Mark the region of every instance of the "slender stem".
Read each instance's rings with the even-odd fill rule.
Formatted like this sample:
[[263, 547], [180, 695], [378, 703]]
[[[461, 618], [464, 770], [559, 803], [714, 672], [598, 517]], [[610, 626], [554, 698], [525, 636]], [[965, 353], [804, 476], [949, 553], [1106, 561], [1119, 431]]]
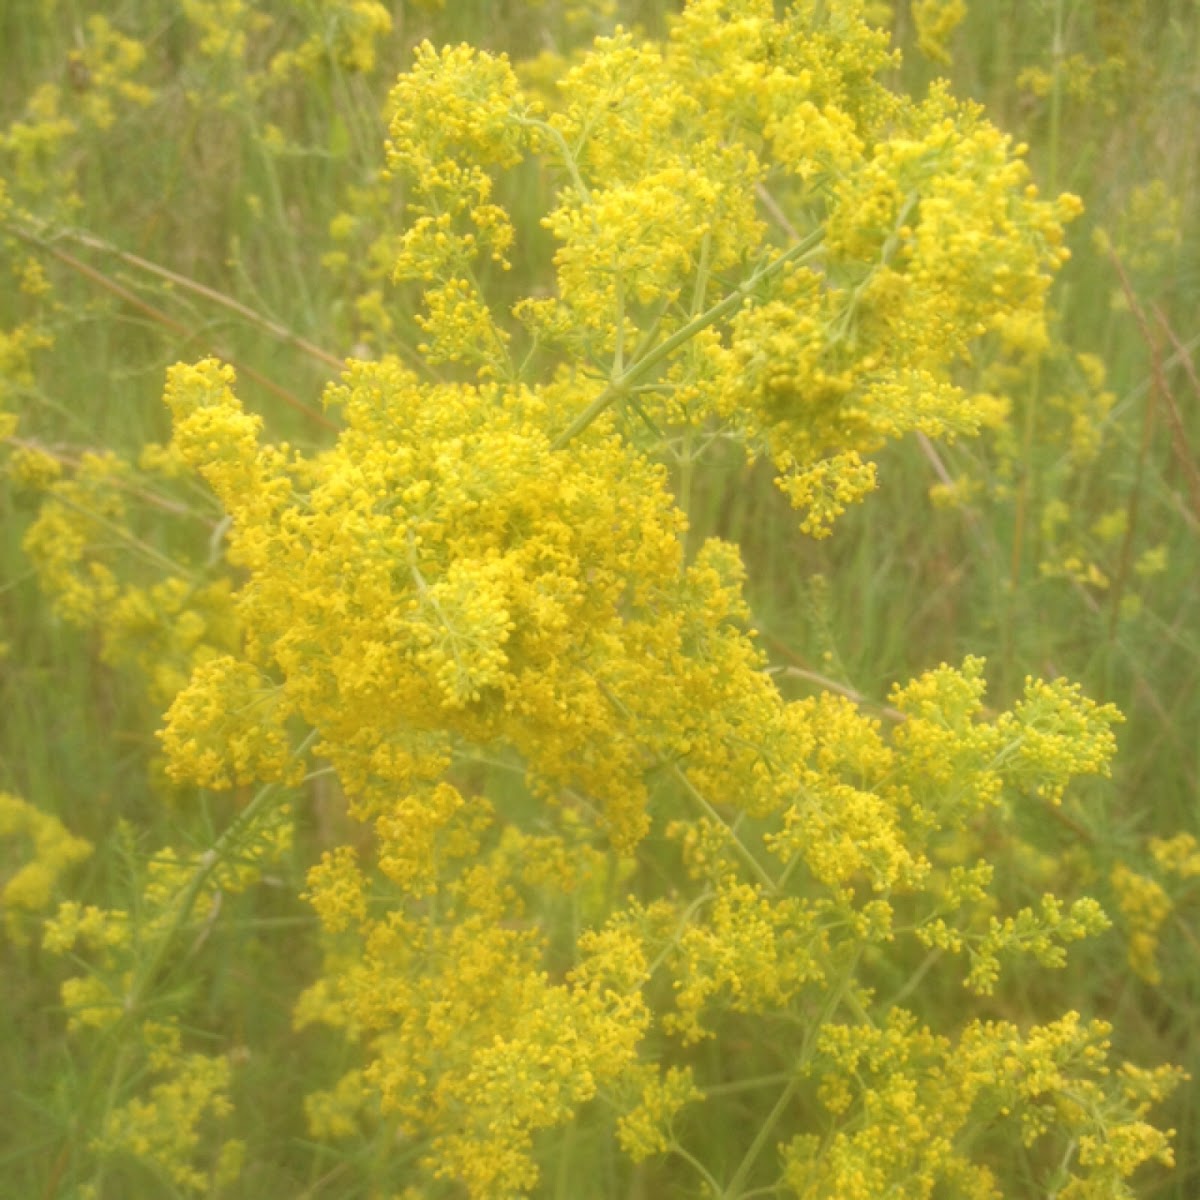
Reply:
[[[279, 229], [294, 234], [290, 240], [290, 253], [282, 254], [292, 281], [292, 285], [308, 319], [308, 326], [311, 330], [317, 326], [316, 314], [305, 268], [297, 251], [294, 223], [289, 219], [278, 168], [277, 156], [268, 149], [258, 115], [259, 108], [247, 93], [244, 82], [239, 89], [243, 103], [238, 107], [244, 115], [246, 128], [263, 168], [269, 198]], [[277, 245], [286, 245], [281, 238]]]
[[1017, 491], [1007, 593], [1005, 600], [1004, 643], [1004, 671], [1011, 676], [1015, 652], [1014, 646], [1017, 598], [1020, 592], [1019, 584], [1023, 568], [1026, 535], [1033, 498], [1035, 478], [1034, 447], [1037, 411], [1040, 405], [1041, 389], [1041, 358], [1034, 361], [1027, 393], [1023, 418], [1021, 459], [1022, 469]]
[[788, 265], [798, 261], [818, 247], [824, 238], [824, 231], [818, 228], [801, 241], [763, 266], [721, 300], [691, 320], [610, 381], [603, 390], [551, 443], [552, 449], [560, 450], [587, 428], [610, 406], [648, 375], [680, 347], [702, 330], [735, 312], [764, 281], [779, 273]]
[[720, 1194], [720, 1200], [740, 1200], [744, 1195], [743, 1186], [755, 1163], [802, 1083], [805, 1068], [814, 1048], [816, 1035], [833, 1017], [844, 998], [857, 966], [859, 954], [857, 952], [848, 964], [837, 987], [828, 998], [818, 1020], [809, 1026], [799, 1058], [792, 1070], [789, 1081], [757, 1133], [731, 1180]]
[[682, 936], [694, 915], [710, 900], [714, 898], [714, 893], [707, 886], [702, 893], [694, 899], [681, 916], [668, 942], [648, 967], [646, 971], [646, 978], [650, 979], [677, 947]]
[[[104, 1103], [104, 1113], [99, 1122], [99, 1127], [105, 1130], [110, 1116], [117, 1107], [121, 1088], [131, 1056], [128, 1044], [118, 1047]], [[97, 1157], [92, 1183], [97, 1195], [101, 1193], [108, 1166], [107, 1156], [101, 1155]]]
[[694, 1168], [707, 1184], [713, 1197], [718, 1197], [722, 1195], [720, 1184], [701, 1162], [675, 1141], [669, 1146], [669, 1152], [675, 1154]]
[[[696, 452], [694, 447], [695, 427], [689, 420], [684, 426], [679, 460], [680, 465], [679, 506], [685, 515], [690, 514]], [[705, 295], [708, 286], [712, 239], [710, 233], [706, 233], [701, 244], [698, 269], [694, 285], [690, 314], [693, 320], [701, 315]], [[682, 532], [682, 560], [687, 563], [689, 523]], [[793, 236], [795, 230], [788, 230]]]
[[940, 959], [945, 953], [940, 947], [934, 946], [905, 983], [887, 1002], [884, 1007], [889, 1010], [901, 1004], [908, 996], [914, 992], [929, 971]]
[[708, 1085], [701, 1089], [706, 1100], [718, 1096], [731, 1095], [766, 1087], [771, 1087], [788, 1083], [793, 1076], [793, 1072], [778, 1072], [772, 1074], [753, 1078], [736, 1080], [721, 1084]]
[[611, 378], [616, 379], [620, 377], [624, 371], [625, 351], [625, 295], [624, 278], [618, 269], [615, 280], [616, 311], [615, 330], [615, 345], [613, 363], [610, 374]]
[[[184, 926], [199, 895], [208, 879], [229, 850], [264, 811], [268, 810], [280, 788], [275, 784], [266, 784], [209, 849], [201, 855], [197, 867], [177, 901], [171, 924], [159, 938], [150, 955], [141, 965], [126, 995], [125, 1008], [128, 1013], [136, 1012], [146, 990], [154, 979], [177, 935]], [[313, 730], [295, 753], [301, 755], [317, 735]]]
[[[200, 340], [201, 332], [148, 303], [135, 293], [91, 266], [46, 240], [14, 226], [7, 226], [15, 235], [42, 248], [49, 254], [79, 274], [118, 297], [128, 305], [187, 341]], [[322, 414], [303, 403], [298, 397], [246, 363], [213, 347], [213, 352], [236, 368], [238, 372], [272, 393], [313, 422], [326, 428], [336, 429], [337, 425]]]
[[[778, 891], [777, 885], [750, 850], [738, 837], [735, 829], [730, 826], [676, 763], [667, 761], [652, 748], [648, 748], [655, 759], [658, 766], [667, 768], [684, 788], [706, 816], [728, 833], [734, 851], [769, 894], [774, 896]], [[601, 681], [597, 680], [597, 684], [611, 704], [628, 720], [633, 721], [633, 715], [619, 697]]]
[[50, 501], [76, 513], [106, 530], [120, 541], [130, 546], [160, 567], [172, 574], [191, 581], [196, 580], [196, 573], [163, 554], [150, 544], [139, 538], [129, 530], [97, 512], [82, 505], [61, 494], [51, 494]]
[[691, 527], [690, 519], [695, 457], [693, 425], [689, 423], [684, 427], [680, 457], [680, 476], [678, 506], [689, 520], [682, 533], [682, 562], [686, 567], [688, 552], [688, 537]]
[[1056, 0], [1054, 11], [1054, 26], [1052, 44], [1053, 73], [1050, 106], [1049, 164], [1048, 169], [1049, 187], [1053, 192], [1058, 188], [1059, 157], [1064, 90], [1065, 58], [1065, 23], [1064, 0]]
[[440, 603], [436, 595], [432, 592], [419, 568], [416, 558], [416, 545], [414, 536], [411, 529], [408, 534], [408, 561], [412, 577], [417, 587], [421, 600], [429, 604], [441, 624], [448, 634], [455, 665], [462, 679], [470, 681], [470, 669], [459, 654], [458, 644], [466, 639], [454, 625]]
[[[1154, 362], [1159, 378], [1156, 383], [1170, 431], [1176, 462], [1187, 483], [1191, 509], [1189, 523], [1195, 531], [1200, 528], [1200, 465], [1190, 446], [1180, 407], [1166, 383], [1163, 365], [1156, 356]], [[1190, 356], [1172, 329], [1161, 309], [1155, 304], [1154, 310], [1158, 325], [1175, 349], [1180, 363], [1198, 398], [1200, 398], [1200, 380]], [[1187, 509], [1179, 509], [1187, 516]]]
[[682, 769], [676, 763], [668, 763], [668, 768], [689, 794], [707, 817], [726, 830], [729, 834], [734, 851], [769, 894], [774, 895], [779, 890], [776, 883], [749, 849], [737, 836], [735, 832], [700, 791], [695, 786]]
[[576, 157], [568, 145], [561, 131], [546, 121], [528, 117], [517, 117], [518, 123], [528, 128], [537, 129], [556, 143], [561, 153], [562, 161], [569, 174], [582, 202], [586, 205], [591, 203], [591, 194], [580, 173]]
[[[201, 297], [229, 310], [248, 322], [270, 333], [284, 343], [295, 347], [315, 360], [340, 372], [345, 366], [345, 361], [258, 311], [215, 289], [145, 258], [122, 249], [94, 235], [78, 230], [55, 230], [55, 236], [115, 257], [120, 261]], [[48, 248], [48, 240], [16, 229], [18, 236], [27, 237]]]
[[[690, 312], [691, 317], [697, 317], [701, 312], [709, 278], [709, 266], [711, 255], [712, 237], [711, 232], [705, 232], [701, 242], [698, 267], [693, 290], [693, 297]], [[790, 231], [792, 237], [796, 236], [794, 231]]]
[[742, 1186], [752, 1167], [799, 1088], [802, 1080], [801, 1071], [793, 1072], [786, 1086], [760, 1128], [728, 1186], [720, 1194], [721, 1200], [738, 1200], [743, 1195]]

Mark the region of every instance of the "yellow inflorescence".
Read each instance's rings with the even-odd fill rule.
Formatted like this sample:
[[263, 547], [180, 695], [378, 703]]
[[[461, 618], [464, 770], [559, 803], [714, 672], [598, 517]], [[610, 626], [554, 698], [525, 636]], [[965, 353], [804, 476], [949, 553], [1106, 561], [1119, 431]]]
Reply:
[[[704, 1100], [690, 1070], [655, 1058], [719, 1036], [731, 1021], [822, 1021], [792, 1069], [840, 1123], [821, 1153], [803, 1133], [786, 1145], [787, 1183], [801, 1196], [996, 1192], [989, 1166], [972, 1158], [964, 1131], [980, 1096], [1012, 1113], [1017, 1140], [1054, 1128], [1101, 1140], [1068, 1171], [1124, 1173], [1164, 1151], [1107, 1095], [1095, 1036], [1068, 1021], [1027, 1032], [975, 1022], [934, 1034], [901, 1006], [881, 1009], [854, 964], [884, 961], [903, 944], [952, 955], [968, 990], [992, 993], [1013, 958], [1059, 968], [1068, 944], [1108, 924], [1090, 899], [1001, 909], [988, 863], [952, 860], [1020, 803], [1056, 805], [1073, 777], [1106, 773], [1116, 715], [1065, 683], [1030, 682], [1013, 710], [985, 720], [982, 660], [938, 668], [892, 695], [904, 722], [890, 735], [844, 698], [785, 703], [748, 628], [738, 552], [715, 539], [684, 553], [685, 520], [654, 457], [675, 439], [719, 432], [750, 456], [768, 454], [813, 533], [875, 485], [870, 452], [911, 429], [946, 437], [996, 420], [995, 398], [963, 393], [952, 374], [981, 337], [1025, 351], [1044, 345], [1043, 306], [1074, 200], [1041, 201], [1015, 146], [939, 87], [919, 106], [893, 97], [872, 75], [890, 60], [877, 33], [857, 21], [808, 30], [803, 15], [777, 22], [770, 4], [693, 3], [662, 45], [618, 31], [568, 69], [559, 100], [527, 98], [507, 61], [468, 49], [423, 47], [391, 96], [390, 170], [409, 187], [409, 227], [394, 246], [398, 275], [418, 289], [428, 359], [454, 363], [466, 378], [431, 383], [389, 357], [352, 363], [325, 399], [346, 422], [333, 448], [314, 456], [267, 444], [237, 398], [232, 371], [210, 360], [171, 372], [172, 453], [207, 480], [229, 517], [228, 558], [248, 574], [234, 599], [244, 650], [202, 663], [172, 704], [162, 739], [174, 777], [211, 786], [286, 778], [288, 729], [299, 719], [375, 834], [370, 853], [335, 846], [310, 873], [308, 895], [328, 935], [328, 971], [303, 997], [295, 1019], [342, 1030], [359, 1061], [308, 1106], [315, 1135], [348, 1137], [378, 1110], [423, 1146], [422, 1169], [479, 1197], [525, 1195], [539, 1179], [537, 1139], [606, 1096], [620, 1141], [633, 1157], [682, 1151], [674, 1114]], [[556, 243], [552, 289], [500, 305], [487, 284], [521, 247], [517, 224], [497, 201], [503, 173], [539, 161], [558, 186], [542, 223]], [[676, 855], [695, 891], [650, 899], [621, 895], [614, 855]], [[563, 957], [550, 933], [564, 906], [590, 916]], [[476, 761], [511, 765], [511, 787], [469, 782]], [[1087, 1119], [1070, 1108], [1072, 1088], [1095, 1091]]]
[[[20, 943], [26, 940], [21, 918], [45, 909], [50, 905], [60, 875], [90, 855], [93, 848], [89, 842], [70, 833], [61, 821], [12, 794], [0, 791], [0, 844], [9, 843], [4, 852], [6, 863], [5, 880], [0, 890], [0, 903], [9, 936]], [[12, 862], [12, 842], [27, 841], [32, 844], [32, 856], [28, 858], [18, 852], [16, 863]]]
[[[1006, 1163], [1047, 1194], [1121, 1196], [1140, 1163], [1170, 1160], [1167, 1138], [1143, 1119], [1173, 1075], [1111, 1071], [1107, 1028], [1069, 1013], [1025, 1029], [997, 1020], [1012, 961], [1062, 968], [1067, 946], [1108, 926], [1096, 901], [1004, 891], [992, 858], [1030, 854], [1017, 822], [1057, 814], [1074, 779], [1107, 775], [1119, 713], [1064, 681], [1029, 681], [1009, 711], [988, 712], [983, 660], [938, 666], [891, 692], [888, 727], [842, 695], [792, 701], [781, 692], [751, 625], [738, 548], [689, 534], [688, 492], [696, 473], [769, 458], [804, 530], [818, 537], [878, 484], [872, 453], [905, 433], [949, 438], [1005, 422], [1001, 391], [964, 389], [960, 368], [980, 352], [1035, 358], [1048, 344], [1045, 303], [1078, 201], [1040, 198], [1017, 145], [938, 84], [920, 104], [896, 96], [881, 79], [897, 60], [860, 5], [693, 0], [658, 42], [619, 29], [560, 69], [558, 90], [528, 86], [503, 56], [423, 43], [389, 98], [387, 167], [333, 232], [348, 249], [365, 244], [376, 360], [349, 362], [324, 399], [341, 423], [333, 444], [313, 451], [273, 442], [239, 397], [235, 369], [212, 358], [171, 367], [165, 392], [173, 436], [133, 465], [99, 454], [68, 465], [27, 447], [11, 473], [47, 496], [25, 543], [62, 618], [101, 629], [104, 658], [136, 668], [166, 711], [159, 742], [175, 784], [236, 792], [238, 812], [213, 850], [163, 850], [136, 875], [129, 910], [61, 906], [43, 946], [92, 964], [62, 986], [71, 1024], [135, 1037], [148, 1070], [145, 1093], [111, 1108], [93, 1149], [151, 1164], [181, 1191], [202, 1192], [237, 1173], [238, 1141], [210, 1154], [198, 1128], [231, 1115], [231, 1059], [184, 1051], [181, 1026], [151, 1013], [157, 968], [293, 846], [292, 814], [270, 800], [316, 772], [336, 776], [359, 836], [323, 839], [304, 897], [318, 917], [325, 965], [294, 1007], [295, 1026], [344, 1040], [342, 1063], [304, 1105], [314, 1139], [352, 1139], [382, 1128], [373, 1155], [407, 1152], [413, 1192], [448, 1186], [479, 1200], [530, 1195], [563, 1129], [589, 1121], [635, 1161], [670, 1153], [714, 1185], [689, 1117], [724, 1121], [726, 1088], [776, 1092], [725, 1195], [745, 1195], [763, 1145], [777, 1150], [781, 1187], [800, 1197], [999, 1196]], [[208, 564], [175, 560], [132, 530], [132, 499], [147, 485], [194, 476], [216, 499]], [[258, 85], [296, 73], [368, 71], [391, 18], [380, 4], [330, 4], [327, 33], [270, 62]], [[252, 9], [194, 1], [183, 8], [214, 63], [251, 54]], [[1112, 879], [1147, 975], [1165, 908], [1146, 878], [1119, 867]], [[415, 302], [421, 373], [383, 349], [395, 323], [376, 288], [386, 269]], [[915, 5], [928, 53], [939, 55], [962, 4]], [[536, 243], [548, 273], [522, 296], [499, 280]], [[544, 204], [531, 222], [504, 200], [514, 171], [536, 178]], [[1197, 874], [1195, 846], [1163, 842], [1152, 850], [1164, 873]], [[402, 191], [406, 225], [370, 237], [367, 216], [385, 212], [389, 186]], [[1084, 360], [1078, 408], [1111, 404]], [[928, 1007], [912, 991], [929, 970], [949, 1002]], [[0, 347], [20, 368], [28, 352], [14, 331]], [[55, 870], [81, 851], [40, 847]], [[96, 28], [124, 72], [136, 65]]]

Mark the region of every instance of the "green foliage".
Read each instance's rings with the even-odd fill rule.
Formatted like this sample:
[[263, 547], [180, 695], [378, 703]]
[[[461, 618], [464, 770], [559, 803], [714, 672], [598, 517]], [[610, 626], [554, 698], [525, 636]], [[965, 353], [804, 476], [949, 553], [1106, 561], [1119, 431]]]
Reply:
[[837, 1196], [1192, 1196], [1200, 1179], [1200, 1124], [1180, 1079], [1196, 1070], [1197, 917], [1195, 539], [1200, 512], [1193, 356], [1197, 297], [1195, 4], [729, 1], [634, 3], [253, 5], [223, 0], [61, 11], [19, 0], [0, 21], [0, 425], [6, 585], [0, 591], [0, 877], [6, 1005], [0, 1191], [45, 1196]]

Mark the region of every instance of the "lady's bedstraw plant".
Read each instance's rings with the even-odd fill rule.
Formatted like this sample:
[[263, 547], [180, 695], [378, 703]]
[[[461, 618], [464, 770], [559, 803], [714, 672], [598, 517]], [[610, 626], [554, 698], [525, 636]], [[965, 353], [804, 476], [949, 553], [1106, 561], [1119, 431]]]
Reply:
[[[804, 529], [817, 536], [876, 485], [871, 453], [902, 434], [964, 435], [997, 418], [995, 403], [957, 387], [955, 369], [978, 352], [1043, 344], [1043, 305], [1075, 199], [1040, 200], [1017, 147], [940, 87], [916, 104], [879, 82], [894, 58], [852, 2], [796, 3], [782, 19], [758, 0], [691, 2], [660, 45], [621, 32], [565, 65], [555, 93], [526, 91], [504, 57], [424, 44], [391, 95], [389, 170], [408, 207], [395, 272], [420, 302], [422, 374], [389, 355], [352, 363], [325, 397], [345, 426], [322, 454], [269, 443], [236, 396], [234, 371], [212, 359], [172, 369], [165, 396], [175, 424], [169, 455], [203, 477], [225, 508], [237, 638], [206, 638], [160, 734], [171, 776], [206, 788], [295, 784], [302, 728], [373, 836], [331, 849], [309, 873], [307, 897], [322, 920], [326, 969], [296, 1003], [296, 1024], [338, 1030], [351, 1065], [305, 1102], [313, 1138], [364, 1146], [373, 1187], [408, 1196], [624, 1195], [635, 1162], [644, 1186], [714, 1197], [1124, 1197], [1140, 1164], [1171, 1161], [1168, 1137], [1145, 1120], [1174, 1074], [1109, 1064], [1106, 1023], [1055, 1010], [1030, 1027], [1005, 1019], [1005, 965], [1063, 966], [1067, 945], [1107, 926], [1094, 901], [1000, 890], [993, 866], [1015, 852], [1014, 820], [1054, 808], [1075, 776], [1107, 774], [1117, 716], [1064, 682], [1030, 681], [1010, 711], [985, 715], [982, 661], [939, 667], [891, 695], [902, 719], [888, 732], [840, 696], [786, 701], [753, 637], [737, 548], [716, 539], [689, 545], [687, 501], [716, 444], [771, 461]], [[514, 299], [503, 271], [546, 235], [554, 240], [553, 279]], [[503, 198], [516, 171], [540, 174], [549, 201], [539, 229], [520, 227]], [[202, 863], [182, 861], [160, 909], [164, 929], [213, 884]], [[103, 949], [114, 995], [130, 994], [120, 937]], [[98, 919], [64, 913], [51, 939], [69, 945]], [[278, 822], [278, 808], [260, 799], [239, 817], [238, 845], [253, 821]], [[225, 1112], [224, 1079], [208, 1083], [212, 1113]]]

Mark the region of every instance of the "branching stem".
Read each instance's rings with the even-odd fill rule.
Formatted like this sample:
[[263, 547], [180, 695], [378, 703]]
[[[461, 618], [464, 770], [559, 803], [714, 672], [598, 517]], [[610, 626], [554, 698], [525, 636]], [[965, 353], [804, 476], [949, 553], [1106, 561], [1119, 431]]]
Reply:
[[678, 349], [702, 330], [731, 315], [748, 299], [761, 284], [780, 272], [788, 265], [800, 261], [815, 250], [823, 241], [824, 229], [816, 229], [805, 238], [760, 268], [721, 300], [695, 317], [613, 378], [603, 390], [551, 443], [552, 450], [560, 450], [586, 429], [608, 408], [643, 380]]

